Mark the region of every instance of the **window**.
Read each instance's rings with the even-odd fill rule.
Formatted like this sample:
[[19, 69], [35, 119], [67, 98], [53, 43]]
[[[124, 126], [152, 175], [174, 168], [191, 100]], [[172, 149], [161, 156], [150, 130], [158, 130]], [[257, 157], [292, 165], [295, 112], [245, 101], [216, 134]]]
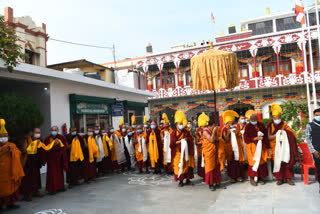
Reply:
[[239, 70], [238, 70], [240, 80], [241, 79], [248, 79], [249, 76], [248, 73], [249, 72], [248, 65], [239, 65]]
[[[310, 20], [309, 18], [310, 26], [313, 26], [317, 24], [316, 21], [316, 13], [310, 13], [309, 16]], [[319, 13], [319, 18], [320, 16], [320, 11]]]
[[190, 70], [188, 71], [187, 71], [185, 75], [186, 75], [186, 85], [192, 86], [190, 85], [192, 85], [191, 70]]
[[288, 17], [280, 19], [277, 19], [276, 21], [276, 25], [277, 31], [282, 31], [294, 29], [301, 28], [301, 23], [296, 21], [296, 17], [294, 16], [290, 17]]
[[270, 68], [271, 72], [274, 72], [274, 65], [271, 65]]
[[247, 77], [247, 69], [243, 68], [241, 70], [241, 76], [243, 77]]
[[[162, 88], [168, 89], [169, 88], [174, 88], [175, 86], [175, 79], [174, 75], [176, 74], [172, 73], [171, 73], [167, 71], [162, 71]], [[156, 87], [157, 89], [161, 88], [161, 84], [160, 75], [159, 73], [156, 77]]]
[[264, 72], [266, 73], [270, 72], [268, 70], [268, 66], [265, 66], [264, 68]]
[[273, 31], [273, 21], [272, 20], [261, 22], [249, 24], [248, 25], [249, 30], [252, 30], [252, 35], [259, 35], [263, 34], [272, 33]]

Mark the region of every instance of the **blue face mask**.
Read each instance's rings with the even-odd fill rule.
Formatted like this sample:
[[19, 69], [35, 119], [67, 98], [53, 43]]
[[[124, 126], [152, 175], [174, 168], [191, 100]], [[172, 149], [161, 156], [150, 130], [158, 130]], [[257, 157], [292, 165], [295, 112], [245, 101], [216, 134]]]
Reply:
[[135, 127], [136, 129], [136, 125], [132, 125], [133, 130]]
[[315, 116], [315, 118], [314, 119], [318, 122], [320, 122], [320, 116]]
[[112, 129], [111, 128], [110, 133], [113, 133], [114, 131], [114, 129]]
[[249, 122], [253, 125], [256, 125], [257, 123], [257, 121], [253, 121], [255, 122], [251, 121]]
[[93, 132], [88, 132], [88, 135], [91, 136], [93, 135]]
[[138, 129], [137, 131], [139, 134], [142, 133], [142, 129]]
[[151, 129], [155, 129], [156, 127], [156, 125], [151, 125]]
[[146, 124], [143, 126], [146, 128], [148, 128], [148, 125]]
[[58, 135], [57, 134], [57, 131], [51, 131], [51, 135], [54, 136]]
[[244, 120], [243, 118], [240, 122], [243, 124], [247, 123], [246, 122], [245, 118]]
[[281, 119], [277, 119], [279, 120], [273, 120], [273, 122], [277, 125], [279, 125], [281, 123]]
[[132, 132], [129, 132], [128, 135], [131, 136], [132, 136]]
[[95, 130], [94, 132], [95, 134], [99, 134], [99, 130]]
[[73, 137], [74, 136], [77, 134], [77, 133], [78, 132], [74, 131], [71, 133]]
[[183, 129], [183, 125], [179, 125], [178, 129], [179, 127], [179, 130], [181, 130]]

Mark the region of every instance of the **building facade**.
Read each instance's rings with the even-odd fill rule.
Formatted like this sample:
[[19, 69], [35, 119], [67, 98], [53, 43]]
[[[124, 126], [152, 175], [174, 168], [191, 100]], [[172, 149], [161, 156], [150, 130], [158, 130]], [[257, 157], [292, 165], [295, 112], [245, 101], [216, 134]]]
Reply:
[[[299, 102], [305, 102], [307, 95], [306, 84], [315, 81], [317, 90], [319, 89], [320, 77], [320, 67], [315, 8], [308, 8], [310, 12], [311, 47], [313, 51], [309, 51], [308, 35], [307, 30], [301, 30], [301, 24], [296, 21], [294, 11], [272, 15], [268, 14], [264, 17], [241, 22], [241, 32], [236, 32], [234, 26], [229, 27], [229, 34], [216, 36], [213, 48], [237, 53], [238, 58], [239, 76], [240, 81], [239, 86], [231, 90], [220, 89], [217, 93], [217, 99], [214, 100], [213, 92], [193, 90], [190, 67], [190, 59], [202, 53], [210, 47], [207, 41], [200, 44], [164, 52], [147, 55], [146, 58], [137, 62], [137, 69], [142, 69], [145, 75], [145, 83], [150, 91], [156, 93], [155, 97], [149, 99], [151, 117], [159, 119], [164, 112], [168, 114], [169, 120], [173, 123], [174, 112], [179, 109], [185, 112], [189, 120], [196, 119], [201, 112], [205, 112], [213, 117], [213, 108], [215, 101], [217, 106], [220, 125], [222, 126], [222, 113], [226, 110], [232, 109], [243, 115], [249, 109], [255, 109], [260, 119], [270, 118], [270, 106], [273, 101], [280, 104], [286, 99], [295, 99]], [[306, 47], [307, 57], [307, 79], [304, 75], [304, 46]], [[314, 67], [314, 75], [311, 75], [311, 63]]]
[[15, 42], [22, 47], [21, 53], [27, 53], [27, 58], [25, 63], [31, 64], [43, 67], [47, 67], [47, 47], [48, 35], [46, 32], [46, 24], [42, 23], [42, 26], [37, 26], [30, 16], [16, 17], [13, 16], [13, 9], [10, 7], [6, 7], [4, 11], [4, 20], [6, 24], [10, 27], [15, 30], [15, 32], [19, 39]]

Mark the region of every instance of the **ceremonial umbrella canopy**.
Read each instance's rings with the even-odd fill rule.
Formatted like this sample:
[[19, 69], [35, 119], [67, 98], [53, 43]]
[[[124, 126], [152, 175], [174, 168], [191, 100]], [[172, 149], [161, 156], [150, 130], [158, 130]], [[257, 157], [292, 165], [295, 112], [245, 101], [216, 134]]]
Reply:
[[195, 57], [191, 58], [191, 74], [193, 86], [193, 90], [205, 90], [214, 91], [215, 109], [215, 122], [216, 120], [216, 90], [223, 89], [231, 89], [239, 85], [238, 67], [238, 63], [236, 53], [228, 52], [212, 48], [212, 42], [211, 45], [211, 49], [210, 49]]

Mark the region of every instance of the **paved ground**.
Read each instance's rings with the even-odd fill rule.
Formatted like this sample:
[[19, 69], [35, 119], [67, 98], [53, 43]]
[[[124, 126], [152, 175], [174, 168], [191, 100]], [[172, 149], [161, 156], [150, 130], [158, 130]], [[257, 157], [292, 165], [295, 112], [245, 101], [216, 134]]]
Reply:
[[243, 213], [248, 214], [253, 213], [266, 214], [273, 213], [278, 214], [297, 213], [301, 214], [320, 213], [320, 195], [318, 192], [318, 184], [314, 182], [307, 186], [297, 177], [295, 180], [298, 184], [293, 187], [286, 184], [278, 186], [273, 182], [268, 183], [264, 186], [253, 187], [247, 182], [230, 185], [226, 183], [227, 189], [219, 190], [215, 192], [209, 191], [207, 186], [201, 183], [199, 178], [194, 179], [195, 185], [179, 188], [173, 180], [173, 176], [166, 176], [138, 174], [130, 172], [122, 174], [114, 174], [104, 177], [98, 178], [94, 183], [81, 185], [67, 191], [52, 196], [48, 195], [40, 199], [36, 198], [31, 202], [19, 202], [21, 209], [12, 211], [6, 211], [3, 213], [18, 214], [46, 214], [79, 214], [126, 213], [135, 214], [150, 213], [154, 214], [161, 213], [190, 213], [194, 214], [211, 213]]

